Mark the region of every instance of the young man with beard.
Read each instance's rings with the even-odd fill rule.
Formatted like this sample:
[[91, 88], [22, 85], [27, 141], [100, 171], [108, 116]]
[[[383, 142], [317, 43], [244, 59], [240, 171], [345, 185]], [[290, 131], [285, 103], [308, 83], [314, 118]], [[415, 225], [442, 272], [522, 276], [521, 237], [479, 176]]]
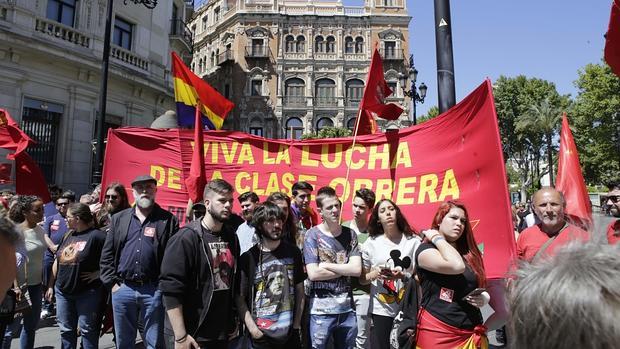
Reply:
[[204, 203], [206, 207], [206, 214], [202, 219], [190, 222], [177, 234], [171, 239], [166, 250], [162, 267], [160, 286], [173, 335], [166, 335], [166, 348], [227, 348], [229, 339], [237, 333], [237, 320], [234, 301], [238, 291], [235, 281], [239, 251], [239, 243], [235, 233], [240, 223], [232, 219], [233, 195], [234, 188], [225, 180], [215, 179], [208, 183], [204, 191]]
[[331, 336], [333, 336], [334, 349], [354, 348], [357, 331], [355, 312], [353, 306], [352, 294], [350, 277], [359, 277], [361, 272], [361, 260], [356, 233], [349, 228], [340, 225], [340, 217], [341, 203], [334, 189], [330, 187], [323, 187], [318, 192], [316, 198], [317, 208], [324, 222], [307, 230], [303, 252], [310, 284], [308, 288], [310, 320], [310, 327], [309, 331], [312, 348], [321, 349], [325, 348]]
[[255, 208], [259, 201], [257, 194], [253, 192], [245, 192], [238, 197], [238, 200], [241, 206], [243, 219], [246, 221], [239, 226], [236, 233], [238, 237], [242, 254], [249, 250], [254, 245], [253, 240], [255, 236], [255, 231], [254, 227], [250, 225]]
[[[375, 194], [371, 189], [363, 188], [356, 191], [352, 203], [353, 219], [344, 223], [343, 226], [348, 227], [356, 233], [361, 254], [363, 252], [363, 245], [369, 235], [367, 231], [368, 226], [369, 216], [375, 204], [376, 198]], [[352, 278], [353, 295], [355, 306], [358, 332], [356, 339], [356, 349], [370, 348], [370, 343], [368, 339], [370, 325], [370, 320], [368, 322], [370, 285], [363, 285], [359, 282], [359, 278]]]
[[149, 175], [137, 176], [131, 184], [136, 205], [111, 216], [110, 228], [103, 249], [100, 264], [101, 281], [112, 293], [112, 304], [114, 316], [116, 343], [118, 348], [134, 348], [139, 316], [144, 328], [144, 343], [147, 348], [159, 348], [162, 342], [164, 314], [161, 298], [161, 292], [158, 288], [159, 276], [165, 249], [169, 240], [178, 231], [178, 223], [175, 217], [155, 203], [157, 188], [157, 181]]
[[297, 243], [299, 248], [303, 249], [305, 234], [306, 231], [319, 223], [319, 218], [316, 211], [310, 206], [311, 194], [313, 190], [312, 185], [303, 181], [293, 183], [292, 189], [292, 198], [291, 209], [294, 215], [295, 220], [298, 227], [298, 239]]
[[303, 268], [302, 254], [296, 246], [282, 240], [285, 215], [284, 211], [274, 203], [266, 202], [257, 207], [254, 213], [252, 224], [255, 228], [260, 242], [240, 257], [240, 294], [237, 298], [237, 305], [240, 316], [245, 325], [254, 349], [280, 349], [297, 348], [301, 347], [300, 332], [304, 293], [303, 282], [306, 278]]

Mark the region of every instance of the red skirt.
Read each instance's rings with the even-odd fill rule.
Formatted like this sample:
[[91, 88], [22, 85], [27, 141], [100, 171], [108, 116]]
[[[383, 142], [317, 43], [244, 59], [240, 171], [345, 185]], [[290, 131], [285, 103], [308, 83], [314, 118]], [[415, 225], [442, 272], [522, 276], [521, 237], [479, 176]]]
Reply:
[[488, 349], [488, 340], [486, 336], [486, 327], [482, 325], [478, 325], [472, 330], [465, 330], [449, 325], [438, 319], [423, 309], [420, 310], [419, 322], [417, 326], [417, 338], [416, 349]]

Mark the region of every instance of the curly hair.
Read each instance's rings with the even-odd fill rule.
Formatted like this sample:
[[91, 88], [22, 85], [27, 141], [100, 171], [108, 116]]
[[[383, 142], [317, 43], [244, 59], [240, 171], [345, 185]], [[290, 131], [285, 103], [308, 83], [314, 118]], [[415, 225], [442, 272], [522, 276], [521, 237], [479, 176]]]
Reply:
[[38, 196], [30, 195], [17, 195], [15, 201], [15, 203], [10, 207], [8, 216], [13, 222], [18, 223], [23, 223], [26, 219], [25, 215], [27, 211], [31, 210], [34, 203], [41, 200]]
[[396, 214], [396, 224], [400, 232], [408, 236], [417, 235], [419, 234], [415, 229], [411, 227], [407, 220], [402, 213], [400, 209], [392, 200], [388, 199], [381, 199], [374, 207], [372, 213], [369, 220], [368, 232], [370, 237], [378, 236], [384, 234], [383, 227], [379, 219], [379, 209], [382, 203], [388, 202], [394, 206]]

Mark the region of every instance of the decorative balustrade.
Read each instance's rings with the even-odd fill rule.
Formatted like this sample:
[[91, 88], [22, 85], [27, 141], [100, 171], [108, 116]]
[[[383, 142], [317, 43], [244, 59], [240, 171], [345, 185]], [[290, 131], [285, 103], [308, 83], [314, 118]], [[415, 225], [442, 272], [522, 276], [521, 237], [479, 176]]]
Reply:
[[83, 47], [90, 48], [91, 41], [90, 37], [84, 34], [73, 28], [51, 20], [41, 18], [37, 18], [35, 22], [35, 31], [43, 33], [74, 44]]
[[149, 71], [149, 61], [145, 59], [140, 57], [134, 53], [115, 45], [111, 45], [110, 56], [111, 57], [145, 71]]
[[305, 96], [284, 96], [284, 106], [287, 107], [304, 107], [307, 105]]
[[314, 54], [314, 58], [318, 60], [333, 60], [337, 58], [337, 54], [335, 53], [323, 53], [315, 52]]
[[344, 59], [348, 61], [359, 61], [368, 60], [367, 55], [364, 53], [345, 53], [344, 55]]
[[217, 58], [217, 64], [219, 65], [224, 63], [228, 61], [234, 61], [234, 57], [233, 52], [232, 50], [225, 50], [225, 51], [219, 54]]
[[315, 97], [314, 100], [314, 106], [321, 107], [330, 107], [337, 106], [338, 102], [336, 97], [331, 96], [329, 97]]

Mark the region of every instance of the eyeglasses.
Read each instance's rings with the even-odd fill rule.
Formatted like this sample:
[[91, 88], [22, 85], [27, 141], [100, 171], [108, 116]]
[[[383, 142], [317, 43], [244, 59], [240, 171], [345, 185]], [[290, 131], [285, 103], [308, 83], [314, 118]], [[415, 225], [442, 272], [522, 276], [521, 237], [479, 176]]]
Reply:
[[611, 201], [612, 203], [616, 203], [620, 200], [620, 196], [616, 196], [618, 195], [614, 196], [609, 196], [607, 199]]
[[70, 204], [67, 202], [61, 202], [56, 204], [58, 206], [66, 206]]
[[118, 195], [105, 195], [105, 199], [116, 200], [118, 197]]

